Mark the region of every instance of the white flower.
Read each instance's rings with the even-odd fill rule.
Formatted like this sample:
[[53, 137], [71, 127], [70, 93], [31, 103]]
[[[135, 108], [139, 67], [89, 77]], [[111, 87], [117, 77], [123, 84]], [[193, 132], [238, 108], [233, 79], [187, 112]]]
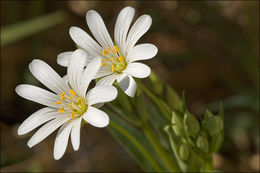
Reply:
[[[150, 59], [155, 56], [158, 50], [156, 46], [148, 43], [135, 45], [141, 36], [150, 28], [152, 21], [151, 17], [148, 15], [143, 15], [137, 19], [137, 20], [129, 30], [135, 11], [132, 7], [125, 7], [120, 13], [115, 24], [114, 37], [114, 43], [112, 40], [100, 15], [96, 11], [92, 10], [88, 11], [86, 18], [88, 26], [97, 41], [93, 40], [85, 31], [77, 27], [70, 27], [70, 35], [74, 42], [79, 46], [90, 54], [91, 58], [96, 57], [102, 57], [102, 65], [98, 73], [94, 78], [104, 77], [97, 83], [100, 84], [112, 85], [116, 79], [120, 87], [126, 94], [132, 97], [135, 95], [136, 87], [136, 83], [132, 77], [141, 78], [145, 78], [150, 75], [150, 69], [147, 65], [134, 61]], [[60, 65], [67, 66], [72, 52], [64, 52], [59, 55], [57, 60]]]
[[43, 140], [54, 131], [61, 126], [56, 137], [54, 147], [54, 157], [56, 160], [61, 158], [65, 152], [70, 134], [73, 148], [75, 151], [79, 149], [80, 141], [80, 131], [82, 118], [88, 123], [96, 127], [102, 128], [109, 124], [109, 118], [106, 113], [96, 108], [95, 105], [99, 103], [109, 102], [116, 98], [117, 94], [117, 91], [115, 87], [107, 85], [97, 86], [90, 90], [86, 93], [88, 87], [91, 81], [96, 74], [100, 66], [101, 62], [101, 58], [96, 58], [89, 62], [88, 66], [84, 69], [87, 54], [84, 50], [78, 49], [72, 55], [67, 71], [67, 75], [65, 78], [61, 78], [48, 64], [40, 60], [34, 60], [30, 63], [29, 68], [33, 75], [43, 84], [53, 92], [48, 91], [32, 85], [23, 84], [16, 87], [17, 94], [27, 99], [48, 106], [41, 109], [34, 113], [22, 123], [18, 130], [18, 134], [21, 135], [25, 134], [33, 130], [39, 126], [45, 123], [30, 139], [27, 144], [30, 148]]

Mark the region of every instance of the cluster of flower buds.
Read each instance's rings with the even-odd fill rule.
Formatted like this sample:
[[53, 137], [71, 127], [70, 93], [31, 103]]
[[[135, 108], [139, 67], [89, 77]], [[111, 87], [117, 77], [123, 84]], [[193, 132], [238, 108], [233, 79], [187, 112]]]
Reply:
[[184, 171], [189, 171], [198, 170], [198, 168], [202, 171], [212, 170], [212, 154], [217, 151], [220, 147], [222, 143], [224, 135], [223, 122], [223, 114], [222, 105], [218, 114], [219, 115], [214, 115], [208, 110], [206, 110], [202, 120], [200, 121], [192, 114], [187, 110], [185, 106], [184, 99], [181, 100], [182, 104], [179, 105], [183, 106], [177, 110], [172, 111], [172, 116], [171, 125], [166, 125], [165, 130], [169, 136], [173, 151], [175, 155], [178, 159], [179, 165], [182, 165], [181, 168]]
[[172, 149], [177, 160], [183, 172], [192, 171], [206, 171], [213, 170], [212, 159], [212, 154], [217, 151], [218, 151], [221, 146], [224, 137], [223, 120], [224, 113], [221, 105], [218, 115], [215, 115], [208, 110], [206, 110], [202, 119], [200, 120], [190, 112], [188, 110], [185, 103], [184, 94], [182, 98], [167, 84], [162, 81], [153, 71], [149, 77], [149, 84], [151, 88], [157, 96], [162, 98], [163, 105], [165, 109], [169, 115], [170, 119], [169, 124], [165, 126], [165, 130], [168, 134]]

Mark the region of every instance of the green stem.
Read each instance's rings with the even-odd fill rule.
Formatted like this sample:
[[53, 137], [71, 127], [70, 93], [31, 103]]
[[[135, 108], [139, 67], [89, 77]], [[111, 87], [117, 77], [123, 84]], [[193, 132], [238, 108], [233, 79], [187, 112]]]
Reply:
[[163, 103], [161, 102], [160, 101], [145, 85], [141, 82], [138, 79], [137, 82], [140, 87], [141, 85], [141, 87], [146, 94], [148, 96], [149, 96], [156, 105], [160, 110], [167, 120], [169, 120], [172, 118], [170, 117], [171, 113], [167, 109]]
[[178, 165], [174, 165], [174, 163], [172, 159], [170, 158], [162, 147], [158, 140], [158, 139], [154, 134], [154, 133], [150, 127], [147, 123], [148, 122], [144, 122], [143, 127], [143, 131], [146, 136], [151, 143], [157, 154], [159, 155], [163, 162], [166, 167], [167, 167], [168, 171], [173, 172], [178, 172], [180, 171]]
[[109, 103], [107, 103], [107, 106], [114, 110], [118, 115], [127, 121], [131, 124], [136, 127], [140, 127], [141, 125], [141, 123], [137, 120], [139, 119], [133, 118], [133, 116], [123, 116], [126, 114], [124, 113], [115, 106], [113, 104]]
[[151, 156], [146, 150], [132, 135], [122, 128], [115, 123], [114, 121], [110, 120], [110, 124], [113, 128], [117, 130], [123, 135], [129, 139], [129, 141], [131, 141], [138, 149], [153, 167], [157, 172], [161, 172], [163, 171], [160, 167], [154, 160]]

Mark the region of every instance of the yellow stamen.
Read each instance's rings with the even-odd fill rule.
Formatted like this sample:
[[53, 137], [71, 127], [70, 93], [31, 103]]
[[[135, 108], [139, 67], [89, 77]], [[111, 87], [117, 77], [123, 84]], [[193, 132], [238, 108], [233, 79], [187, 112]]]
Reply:
[[106, 56], [108, 54], [107, 50], [103, 50], [103, 56]]
[[116, 54], [116, 52], [112, 49], [111, 49], [114, 54]]
[[64, 92], [60, 94], [61, 97], [65, 95], [67, 93]]
[[105, 63], [101, 63], [101, 66], [105, 66], [107, 64]]
[[74, 97], [76, 95], [75, 91], [71, 89], [70, 92]]
[[107, 59], [103, 58], [102, 61], [109, 61]]
[[70, 100], [73, 99], [75, 96], [74, 95], [67, 98]]
[[60, 113], [64, 113], [64, 107], [61, 107], [60, 110], [57, 111]]
[[114, 49], [118, 52], [121, 50], [116, 46], [114, 46]]
[[71, 114], [71, 119], [73, 119], [75, 115], [75, 113], [73, 111]]
[[61, 96], [60, 98], [61, 100], [65, 100], [67, 98], [65, 96]]
[[110, 48], [107, 47], [108, 52], [111, 52]]
[[121, 55], [119, 58], [120, 63], [121, 62], [123, 61], [123, 57]]
[[61, 104], [62, 102], [61, 101], [57, 101], [56, 103], [55, 101], [55, 105]]
[[79, 96], [78, 101], [80, 105], [82, 102], [82, 100]]
[[68, 104], [71, 110], [73, 110], [73, 108], [71, 104], [69, 102]]
[[114, 58], [110, 58], [110, 62], [111, 60], [113, 63]]
[[115, 64], [113, 64], [112, 67], [112, 72], [114, 72], [115, 66]]

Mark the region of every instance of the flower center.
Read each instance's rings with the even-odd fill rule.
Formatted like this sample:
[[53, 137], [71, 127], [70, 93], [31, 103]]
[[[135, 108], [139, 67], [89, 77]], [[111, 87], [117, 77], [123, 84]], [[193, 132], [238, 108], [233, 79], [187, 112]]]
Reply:
[[104, 58], [102, 60], [102, 64], [100, 65], [104, 66], [108, 65], [111, 66], [111, 71], [115, 73], [122, 73], [123, 69], [124, 71], [127, 65], [125, 58], [122, 58], [124, 57], [120, 55], [120, 49], [116, 46], [113, 47], [115, 48], [107, 48], [103, 50], [103, 54]]
[[65, 111], [70, 113], [71, 115], [71, 119], [75, 118], [73, 117], [78, 117], [85, 113], [88, 107], [87, 102], [86, 104], [85, 100], [80, 97], [77, 96], [74, 90], [71, 89], [70, 92], [70, 94], [68, 94], [65, 92], [61, 93], [60, 96], [60, 101], [58, 101], [53, 104], [58, 105], [60, 105], [61, 106], [59, 110], [57, 111], [60, 113], [64, 113]]

